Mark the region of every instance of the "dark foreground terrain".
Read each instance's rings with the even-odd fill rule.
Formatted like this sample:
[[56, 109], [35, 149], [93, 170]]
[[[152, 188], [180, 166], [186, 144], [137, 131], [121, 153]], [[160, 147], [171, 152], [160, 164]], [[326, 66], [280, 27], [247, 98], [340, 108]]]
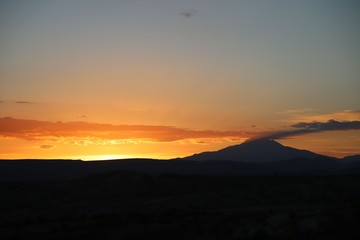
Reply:
[[318, 176], [200, 176], [165, 174], [154, 175], [122, 171], [102, 174], [70, 180], [7, 182], [0, 183], [0, 239], [131, 239], [360, 239], [360, 175]]

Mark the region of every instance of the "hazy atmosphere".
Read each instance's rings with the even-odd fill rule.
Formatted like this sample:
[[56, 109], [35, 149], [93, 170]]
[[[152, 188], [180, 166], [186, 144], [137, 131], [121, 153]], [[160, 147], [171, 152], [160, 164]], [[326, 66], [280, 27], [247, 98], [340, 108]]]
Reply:
[[13, 1], [0, 0], [0, 159], [43, 158], [100, 159], [142, 157], [166, 159], [185, 156], [204, 151], [216, 150], [255, 138], [277, 139], [282, 144], [331, 156], [341, 157], [360, 153], [360, 2], [350, 0], [302, 0], [249, 1], [225, 0], [221, 1], [207, 0], [123, 0], [115, 1], [71, 0], [57, 1], [53, 0]]
[[0, 240], [89, 239], [225, 240], [294, 239], [319, 240], [360, 239], [360, 48], [360, 0], [0, 0]]

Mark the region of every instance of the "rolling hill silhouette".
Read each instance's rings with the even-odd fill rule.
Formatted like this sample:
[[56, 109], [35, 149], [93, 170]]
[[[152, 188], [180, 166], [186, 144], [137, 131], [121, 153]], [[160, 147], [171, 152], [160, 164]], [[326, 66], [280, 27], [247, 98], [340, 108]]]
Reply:
[[360, 174], [360, 162], [359, 155], [356, 155], [339, 159], [318, 154], [305, 150], [301, 150], [285, 146], [273, 140], [256, 140], [225, 148], [218, 151], [210, 152], [205, 152], [182, 158], [172, 159], [165, 161], [161, 161], [153, 159], [131, 159], [115, 160], [93, 161], [88, 162], [77, 160], [0, 160], [0, 182], [15, 181], [43, 181], [63, 179], [75, 179], [101, 173], [106, 173], [120, 171], [128, 171], [149, 174], [174, 174], [197, 175], [241, 175], [246, 176], [293, 175], [317, 175]]
[[341, 159], [341, 161], [347, 162], [351, 162], [360, 161], [360, 155], [350, 155], [352, 156], [347, 156]]
[[212, 160], [225, 160], [245, 162], [253, 163], [260, 162], [271, 162], [280, 161], [293, 158], [311, 158], [322, 157], [324, 156], [305, 150], [301, 150], [290, 147], [284, 146], [277, 142], [273, 140], [265, 140], [261, 139], [261, 140], [248, 141], [238, 145], [232, 146], [213, 152], [205, 152], [186, 157], [182, 159], [187, 160], [199, 161]]

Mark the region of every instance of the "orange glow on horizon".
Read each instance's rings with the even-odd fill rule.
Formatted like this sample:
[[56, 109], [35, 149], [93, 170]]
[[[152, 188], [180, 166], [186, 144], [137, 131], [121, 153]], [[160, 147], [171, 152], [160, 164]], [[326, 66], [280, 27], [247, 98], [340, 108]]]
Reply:
[[216, 150], [231, 145], [237, 144], [243, 142], [254, 135], [254, 133], [243, 131], [196, 130], [167, 126], [127, 125], [121, 125], [105, 124], [85, 122], [55, 122], [20, 119], [16, 119], [8, 117], [0, 118], [0, 159], [18, 159], [39, 158], [44, 159], [55, 158], [92, 160], [107, 159], [140, 158], [144, 158], [167, 159], [186, 156], [202, 151]]
[[127, 155], [115, 154], [113, 155], [102, 155], [82, 156], [75, 156], [71, 158], [74, 159], [80, 159], [86, 161], [106, 160], [115, 160], [128, 159], [137, 158], [137, 156], [131, 155]]
[[[253, 1], [194, 1], [98, 1], [34, 1], [0, 1], [1, 18], [0, 69], [0, 158], [16, 159], [21, 158], [90, 158], [100, 156], [129, 156], [167, 159], [216, 150], [262, 136], [288, 143], [292, 146], [337, 156], [360, 152], [359, 128], [353, 127], [332, 128], [334, 124], [345, 125], [344, 121], [360, 122], [360, 94], [358, 40], [359, 4], [340, 1], [292, 1], [287, 5], [278, 0], [265, 5]], [[319, 121], [318, 127], [310, 124]], [[321, 136], [331, 137], [320, 141]], [[189, 7], [195, 11], [184, 12]], [[332, 124], [329, 120], [340, 121]]]
[[[27, 159], [31, 158], [42, 159], [67, 159], [100, 160], [135, 158], [143, 158], [166, 159], [188, 156], [199, 152], [219, 150], [228, 146], [239, 144], [251, 138], [269, 135], [282, 131], [257, 130], [253, 127], [241, 130], [195, 130], [170, 126], [136, 125], [120, 125], [83, 122], [56, 122], [10, 118], [10, 117], [0, 118], [0, 159]], [[325, 155], [341, 157], [360, 153], [360, 142], [359, 129], [350, 131], [341, 131], [319, 132], [310, 134], [288, 137], [277, 141], [289, 146], [308, 150]]]

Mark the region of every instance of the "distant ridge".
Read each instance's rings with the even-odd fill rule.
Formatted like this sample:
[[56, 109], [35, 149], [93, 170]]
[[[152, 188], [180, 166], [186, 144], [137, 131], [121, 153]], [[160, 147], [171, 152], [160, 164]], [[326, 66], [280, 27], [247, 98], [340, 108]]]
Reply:
[[274, 140], [262, 139], [260, 140], [248, 141], [238, 145], [227, 147], [218, 151], [210, 152], [205, 152], [182, 158], [184, 160], [202, 161], [211, 160], [220, 160], [235, 161], [252, 163], [263, 162], [273, 162], [280, 161], [293, 158], [308, 158], [310, 159], [319, 157], [323, 157], [323, 155], [318, 154], [305, 150], [301, 150], [290, 147], [284, 146]]
[[352, 156], [347, 156], [341, 159], [340, 161], [347, 162], [353, 162], [360, 161], [360, 155], [350, 155]]
[[301, 150], [285, 146], [273, 140], [263, 140], [250, 141], [237, 145], [225, 148], [218, 151], [200, 153], [188, 157], [162, 161], [154, 159], [134, 159], [91, 161], [87, 162], [78, 160], [0, 160], [0, 182], [39, 181], [45, 181], [71, 179], [76, 179], [96, 174], [118, 171], [126, 171], [150, 174], [173, 174], [196, 175], [221, 175], [262, 176], [285, 175], [289, 176], [302, 175], [329, 175], [360, 174], [360, 155], [354, 155], [340, 159], [317, 154], [306, 150]]

